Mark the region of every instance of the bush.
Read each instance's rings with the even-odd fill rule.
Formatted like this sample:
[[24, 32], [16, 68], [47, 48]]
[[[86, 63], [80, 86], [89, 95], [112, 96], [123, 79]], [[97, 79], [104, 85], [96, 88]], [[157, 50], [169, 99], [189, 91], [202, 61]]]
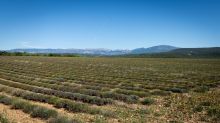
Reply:
[[155, 100], [150, 98], [146, 98], [142, 101], [140, 102], [144, 105], [150, 105], [154, 103], [155, 101]]
[[8, 98], [7, 97], [2, 95], [1, 97], [0, 95], [0, 103], [2, 103], [6, 105], [11, 105], [12, 103], [12, 99]]
[[[19, 100], [17, 100], [12, 103], [12, 107], [10, 108], [15, 109], [24, 109], [28, 104], [23, 102]], [[28, 110], [31, 111], [33, 109]]]
[[72, 119], [71, 119], [67, 117], [61, 116], [57, 116], [57, 117], [49, 119], [48, 123], [81, 123], [79, 121]]
[[215, 121], [220, 121], [220, 107], [219, 106], [215, 106], [213, 107], [209, 107], [207, 111], [208, 116], [213, 117], [211, 118]]
[[208, 101], [204, 101], [200, 103], [200, 105], [205, 106], [210, 106], [211, 104], [212, 103]]
[[170, 92], [161, 90], [156, 90], [150, 93], [153, 95], [164, 96], [170, 95]]
[[170, 91], [174, 93], [184, 93], [188, 91], [186, 89], [178, 88], [170, 88], [166, 90], [169, 91]]
[[[136, 103], [138, 100], [139, 99], [138, 96], [132, 95], [129, 96], [124, 94], [119, 94], [112, 92], [104, 92], [103, 94], [102, 92], [102, 96], [101, 94], [102, 98], [110, 98], [117, 100], [119, 100], [125, 102], [132, 103]], [[109, 99], [110, 100], [105, 102], [112, 103], [110, 99]], [[108, 99], [106, 99], [104, 99], [106, 100]]]
[[170, 121], [168, 122], [170, 123], [184, 123], [181, 121], [172, 120]]
[[121, 89], [117, 89], [115, 92], [127, 95], [135, 95], [141, 97], [145, 97], [149, 95], [149, 93], [147, 92], [138, 91], [128, 90]]
[[193, 90], [194, 92], [203, 93], [207, 91], [209, 91], [209, 87], [207, 86], [200, 86], [198, 87], [197, 87]]
[[5, 115], [4, 114], [0, 114], [0, 123], [9, 123], [9, 121]]
[[35, 106], [33, 105], [26, 104], [22, 110], [26, 113], [30, 113], [29, 114], [34, 110]]
[[31, 114], [32, 117], [39, 117], [45, 119], [47, 119], [51, 117], [56, 117], [57, 116], [57, 112], [54, 110], [49, 109], [42, 107], [38, 106], [34, 108]]
[[85, 111], [87, 111], [88, 107], [86, 105], [80, 104], [76, 104], [72, 103], [70, 101], [66, 102], [61, 102], [66, 105], [66, 109], [72, 112], [80, 112], [84, 110]]
[[[56, 103], [60, 98], [53, 96], [48, 96], [47, 95], [48, 99], [47, 103], [52, 104], [56, 104]], [[46, 96], [45, 95], [45, 97], [46, 97]]]
[[126, 102], [131, 103], [137, 103], [139, 98], [138, 96], [132, 95], [130, 96], [126, 99]]
[[193, 108], [193, 112], [201, 112], [203, 109], [204, 108], [200, 105], [198, 105]]

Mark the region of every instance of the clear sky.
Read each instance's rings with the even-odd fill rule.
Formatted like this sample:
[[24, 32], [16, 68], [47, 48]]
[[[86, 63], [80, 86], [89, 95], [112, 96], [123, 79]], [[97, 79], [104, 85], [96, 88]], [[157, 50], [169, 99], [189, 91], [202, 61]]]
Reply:
[[181, 47], [209, 47], [220, 46], [220, 0], [0, 0], [0, 49], [25, 48], [97, 48], [120, 49], [130, 49], [142, 47], [147, 47], [166, 44]]

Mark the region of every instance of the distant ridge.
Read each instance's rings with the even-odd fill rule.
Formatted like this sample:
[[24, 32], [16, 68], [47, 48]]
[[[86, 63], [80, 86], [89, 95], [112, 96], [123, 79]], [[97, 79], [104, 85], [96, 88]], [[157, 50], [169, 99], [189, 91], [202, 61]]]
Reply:
[[172, 50], [167, 52], [155, 53], [151, 53], [135, 54], [127, 54], [123, 56], [120, 57], [129, 57], [146, 58], [220, 58], [220, 47], [211, 47], [209, 48], [181, 48]]
[[185, 56], [208, 56], [206, 57], [210, 56], [214, 56], [212, 57], [219, 56], [220, 56], [220, 47], [213, 47], [209, 48], [182, 48], [173, 50], [167, 53], [173, 54], [177, 54]]
[[178, 48], [173, 46], [167, 45], [157, 45], [159, 46], [155, 46], [147, 48], [138, 48], [131, 51], [131, 54], [137, 54], [150, 53], [154, 53], [167, 52]]
[[147, 48], [139, 48], [132, 50], [122, 50], [98, 49], [16, 49], [8, 50], [7, 52], [15, 53], [18, 52], [22, 52], [34, 54], [51, 54], [49, 53], [56, 54], [76, 54], [83, 55], [102, 56], [107, 56], [126, 57], [159, 57], [164, 58], [162, 57], [169, 58], [176, 58], [180, 57], [189, 58], [194, 58], [198, 57], [198, 58], [202, 57], [209, 58], [220, 58], [220, 47], [200, 48], [178, 48], [173, 46], [167, 45], [157, 45], [159, 46], [155, 46]]
[[130, 50], [117, 50], [103, 49], [99, 48], [101, 49], [14, 49], [7, 51], [10, 52], [19, 52], [34, 53], [46, 53], [61, 54], [83, 54], [98, 55], [120, 55], [130, 53]]
[[147, 48], [139, 48], [132, 50], [122, 50], [124, 49], [113, 50], [101, 48], [97, 49], [39, 49], [35, 48], [23, 49], [16, 49], [8, 50], [8, 52], [18, 52], [35, 53], [48, 53], [63, 54], [67, 54], [65, 53], [72, 54], [82, 54], [99, 55], [117, 55], [130, 54], [134, 54], [151, 53], [157, 53], [170, 51], [174, 49], [177, 49], [177, 47], [166, 45], [160, 45], [156, 46]]

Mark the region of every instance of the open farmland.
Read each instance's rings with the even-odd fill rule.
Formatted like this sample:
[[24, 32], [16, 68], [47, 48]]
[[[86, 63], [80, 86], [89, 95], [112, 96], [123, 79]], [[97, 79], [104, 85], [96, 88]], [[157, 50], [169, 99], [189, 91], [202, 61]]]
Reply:
[[62, 122], [66, 123], [77, 122], [91, 122], [104, 123], [102, 122], [116, 123], [120, 122], [127, 123], [165, 122], [216, 122], [220, 121], [220, 59], [182, 59], [138, 58], [91, 58], [45, 57], [21, 56], [2, 56], [0, 59], [0, 108], [5, 107], [6, 112], [0, 112], [5, 114], [4, 118], [10, 121], [23, 121], [20, 117], [13, 119], [9, 117], [11, 112], [20, 111], [17, 115], [27, 115], [26, 122], [47, 122], [56, 123]]

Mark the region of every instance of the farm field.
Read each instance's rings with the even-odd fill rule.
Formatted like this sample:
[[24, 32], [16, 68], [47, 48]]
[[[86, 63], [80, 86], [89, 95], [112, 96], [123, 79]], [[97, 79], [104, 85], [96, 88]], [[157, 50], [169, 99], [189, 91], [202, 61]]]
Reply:
[[[55, 123], [79, 123], [89, 122], [102, 123], [149, 123], [181, 123], [185, 122], [189, 123], [208, 122], [218, 123], [220, 120], [220, 59], [201, 59], [147, 58], [114, 58], [60, 57], [45, 57], [23, 56], [0, 56], [0, 122], [29, 122], [33, 122], [40, 123], [44, 122]], [[16, 114], [21, 115], [12, 118], [11, 114]]]

